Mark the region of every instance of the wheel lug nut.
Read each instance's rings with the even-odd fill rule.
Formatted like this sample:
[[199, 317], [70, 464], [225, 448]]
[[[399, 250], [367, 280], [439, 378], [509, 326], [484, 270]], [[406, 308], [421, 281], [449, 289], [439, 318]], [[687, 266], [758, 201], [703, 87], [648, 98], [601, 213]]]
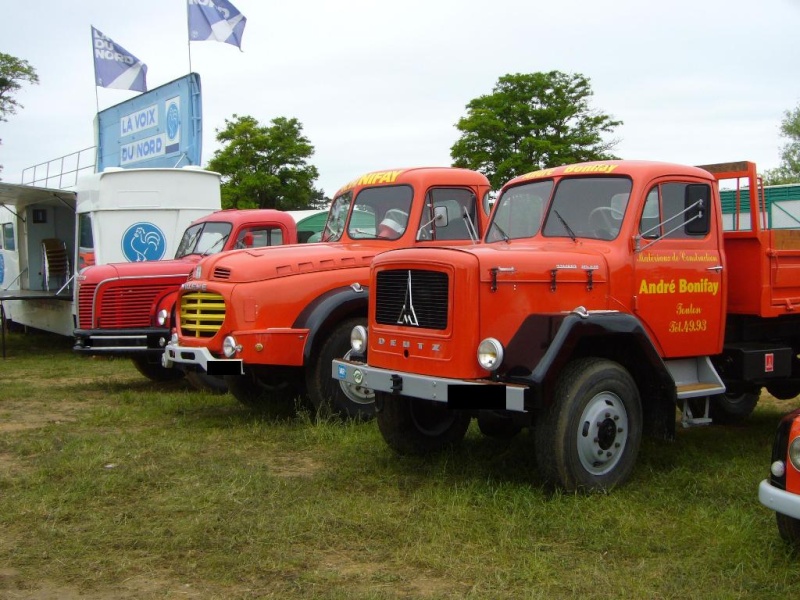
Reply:
[[603, 450], [598, 450], [598, 456], [602, 456], [603, 452]]
[[619, 443], [615, 443], [615, 448], [618, 448], [622, 445]]
[[607, 418], [611, 418], [609, 417], [611, 416], [609, 412], [606, 412], [605, 415], [606, 420]]
[[623, 431], [623, 429], [622, 428], [618, 428], [617, 431], [618, 433], [622, 433]]
[[612, 454], [609, 450], [606, 454], [607, 457], [611, 457], [612, 455]]
[[612, 418], [616, 421], [620, 420], [619, 419], [619, 415], [616, 415]]

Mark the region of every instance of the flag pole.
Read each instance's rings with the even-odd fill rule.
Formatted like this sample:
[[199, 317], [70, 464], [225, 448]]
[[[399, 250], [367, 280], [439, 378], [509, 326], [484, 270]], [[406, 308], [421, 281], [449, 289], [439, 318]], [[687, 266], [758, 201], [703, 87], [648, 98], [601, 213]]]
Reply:
[[[97, 88], [97, 82], [96, 63], [97, 62], [93, 61], [93, 75], [95, 91], [96, 101], [96, 109], [99, 114], [99, 96]], [[94, 27], [90, 25], [92, 45], [92, 53], [94, 54], [95, 49], [94, 46]]]
[[187, 46], [188, 50], [189, 70], [189, 74], [193, 73], [192, 72], [191, 51], [191, 27], [189, 21], [189, 3], [187, 0], [186, 4], [187, 12]]

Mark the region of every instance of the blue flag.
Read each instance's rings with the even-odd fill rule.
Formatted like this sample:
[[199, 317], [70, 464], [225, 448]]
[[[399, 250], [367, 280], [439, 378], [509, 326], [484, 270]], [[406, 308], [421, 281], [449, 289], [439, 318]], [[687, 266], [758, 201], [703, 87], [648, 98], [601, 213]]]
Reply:
[[189, 37], [190, 41], [217, 41], [231, 44], [237, 46], [241, 50], [242, 35], [247, 19], [227, 0], [188, 0], [188, 17]]
[[92, 39], [94, 58], [94, 65], [96, 85], [101, 87], [132, 90], [143, 92], [147, 92], [146, 81], [147, 66], [137, 58], [92, 26]]

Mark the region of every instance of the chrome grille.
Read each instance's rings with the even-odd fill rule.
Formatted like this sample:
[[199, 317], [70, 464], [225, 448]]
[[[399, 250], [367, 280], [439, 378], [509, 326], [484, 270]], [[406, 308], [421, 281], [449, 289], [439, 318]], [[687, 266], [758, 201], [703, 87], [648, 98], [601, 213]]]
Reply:
[[145, 327], [149, 327], [153, 324], [151, 320], [155, 301], [158, 296], [173, 288], [174, 284], [153, 284], [155, 285], [129, 286], [105, 286], [101, 287], [99, 300], [101, 308], [97, 315], [99, 327], [117, 329]]
[[85, 329], [89, 329], [93, 328], [92, 318], [92, 314], [94, 294], [98, 284], [80, 284], [78, 295], [78, 316], [79, 328]]
[[376, 291], [376, 323], [388, 325], [398, 325], [443, 330], [447, 328], [448, 322], [449, 276], [444, 272], [413, 269], [379, 271], [377, 274]]
[[220, 294], [208, 292], [192, 292], [181, 296], [180, 305], [180, 325], [182, 335], [189, 337], [206, 338], [213, 337], [221, 327], [225, 317], [225, 304], [223, 298]]

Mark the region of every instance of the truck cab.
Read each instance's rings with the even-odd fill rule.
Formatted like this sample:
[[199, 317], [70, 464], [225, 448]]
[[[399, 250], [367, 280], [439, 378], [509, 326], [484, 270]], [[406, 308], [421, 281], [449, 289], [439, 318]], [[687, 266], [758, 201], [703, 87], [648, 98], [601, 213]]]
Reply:
[[369, 271], [372, 258], [392, 248], [449, 244], [474, 245], [487, 224], [490, 186], [485, 176], [473, 171], [454, 168], [413, 168], [371, 172], [352, 181], [336, 192], [319, 243], [245, 251], [207, 257], [200, 261], [179, 293], [179, 309], [173, 335], [164, 352], [165, 367], [179, 366], [225, 377], [232, 394], [247, 406], [260, 407], [276, 402], [289, 402], [306, 393], [316, 408], [349, 417], [370, 418], [374, 412], [372, 391], [357, 384], [347, 386], [332, 382], [329, 375], [331, 359], [345, 355], [353, 325], [366, 323]]
[[[800, 321], [794, 309], [800, 298], [800, 237], [797, 229], [771, 230], [755, 165], [747, 162], [698, 167], [643, 161], [604, 161], [544, 169], [515, 178], [501, 189], [483, 244], [470, 248], [397, 249], [376, 257], [371, 268], [369, 327], [353, 330], [350, 357], [333, 361], [332, 377], [343, 384], [356, 382], [375, 391], [378, 425], [388, 445], [401, 453], [427, 453], [461, 441], [472, 416], [486, 435], [508, 437], [527, 427], [535, 430], [537, 463], [545, 479], [568, 490], [608, 489], [625, 481], [632, 471], [643, 432], [662, 437], [674, 436], [676, 406], [684, 426], [741, 420], [753, 410], [761, 388], [797, 394]], [[735, 205], [723, 214], [719, 191], [721, 182], [731, 186]]]
[[[85, 267], [78, 277], [77, 305], [78, 325], [74, 332], [76, 353], [84, 355], [124, 356], [130, 358], [140, 373], [155, 381], [169, 380], [184, 375], [181, 371], [163, 368], [161, 358], [175, 314], [175, 303], [180, 285], [186, 281], [190, 271], [204, 257], [229, 250], [248, 249], [297, 243], [297, 224], [291, 214], [273, 209], [253, 209], [249, 210], [219, 210], [192, 222], [186, 229], [171, 260], [155, 260], [114, 263]], [[195, 386], [208, 387], [207, 379], [190, 377]]]

